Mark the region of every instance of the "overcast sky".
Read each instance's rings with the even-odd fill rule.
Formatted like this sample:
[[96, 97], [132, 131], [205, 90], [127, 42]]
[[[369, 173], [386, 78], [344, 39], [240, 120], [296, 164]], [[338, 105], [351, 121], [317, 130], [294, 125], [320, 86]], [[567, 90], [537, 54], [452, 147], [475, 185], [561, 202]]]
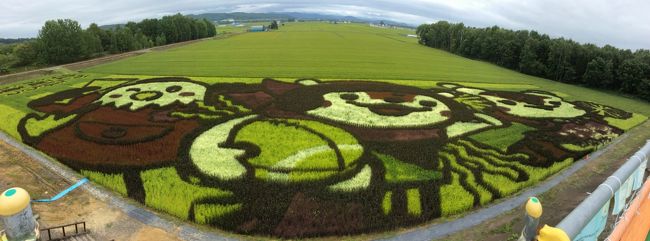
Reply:
[[0, 38], [35, 37], [45, 21], [50, 19], [69, 18], [79, 21], [84, 27], [93, 22], [103, 25], [162, 16], [179, 12], [184, 14], [214, 12], [306, 12], [380, 18], [413, 24], [427, 23], [443, 20], [454, 22], [463, 22], [467, 25], [481, 27], [495, 25], [516, 29], [532, 29], [558, 37], [563, 36], [582, 42], [588, 42], [600, 45], [611, 44], [617, 47], [635, 49], [641, 48], [650, 49], [650, 0], [444, 0], [377, 0], [367, 1], [321, 0], [317, 1], [307, 0], [191, 0], [180, 1], [162, 0], [24, 0], [0, 0]]

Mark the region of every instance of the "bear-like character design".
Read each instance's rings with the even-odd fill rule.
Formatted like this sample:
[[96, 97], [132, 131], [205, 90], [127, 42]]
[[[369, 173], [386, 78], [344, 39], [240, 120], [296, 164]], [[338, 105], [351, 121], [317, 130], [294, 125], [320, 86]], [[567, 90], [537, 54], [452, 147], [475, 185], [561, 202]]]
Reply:
[[[19, 131], [25, 141], [51, 156], [73, 167], [95, 169], [102, 167], [124, 168], [149, 166], [174, 161], [182, 138], [200, 125], [196, 119], [186, 119], [171, 117], [170, 112], [187, 107], [191, 103], [203, 100], [207, 87], [203, 84], [183, 78], [166, 78], [141, 81], [134, 84], [122, 85], [102, 91], [97, 87], [87, 87], [64, 91], [32, 101], [29, 107], [45, 114], [33, 113], [22, 119]], [[54, 122], [51, 129], [39, 132], [32, 126], [47, 125]]]

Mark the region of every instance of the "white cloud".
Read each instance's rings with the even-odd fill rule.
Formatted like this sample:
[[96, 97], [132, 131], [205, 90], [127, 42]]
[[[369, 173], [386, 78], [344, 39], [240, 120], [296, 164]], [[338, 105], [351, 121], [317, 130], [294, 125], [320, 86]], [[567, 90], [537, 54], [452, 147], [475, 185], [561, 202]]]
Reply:
[[0, 5], [0, 37], [34, 37], [44, 22], [49, 19], [70, 18], [77, 20], [85, 27], [92, 22], [100, 24], [111, 24], [176, 13], [234, 12], [286, 12], [293, 11], [343, 15], [370, 18], [378, 18], [417, 24], [439, 20], [447, 20], [453, 22], [464, 22], [470, 26], [484, 27], [495, 25], [518, 29], [532, 29], [555, 36], [563, 36], [582, 42], [590, 42], [603, 45], [608, 43], [622, 48], [650, 48], [650, 0], [574, 0], [570, 1], [562, 0], [425, 0], [377, 0], [371, 1], [349, 0], [325, 0], [317, 1], [283, 0], [196, 0], [174, 1], [150, 0], [137, 1], [127, 0], [44, 0], [34, 1], [12, 0], [1, 0]]

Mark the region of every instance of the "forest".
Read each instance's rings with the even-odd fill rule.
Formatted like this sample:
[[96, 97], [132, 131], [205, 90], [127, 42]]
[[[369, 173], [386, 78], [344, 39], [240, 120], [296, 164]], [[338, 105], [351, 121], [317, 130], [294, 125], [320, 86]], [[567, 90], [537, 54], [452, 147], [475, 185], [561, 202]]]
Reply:
[[608, 45], [601, 47], [591, 44], [582, 44], [567, 38], [552, 38], [545, 34], [541, 34], [535, 31], [503, 29], [497, 26], [482, 28], [469, 27], [461, 23], [450, 23], [443, 20], [436, 23], [420, 25], [417, 29], [420, 44], [443, 50], [466, 57], [485, 61], [527, 74], [556, 81], [589, 87], [616, 91], [637, 96], [646, 100], [650, 100], [650, 50], [639, 49], [634, 52], [628, 49], [621, 49]]
[[68, 19], [50, 20], [45, 23], [35, 40], [9, 44], [0, 44], [0, 73], [7, 73], [13, 68], [28, 66], [44, 66], [69, 63], [110, 54], [114, 54], [180, 42], [216, 36], [216, 29], [213, 23], [205, 19], [196, 19], [178, 14], [169, 16], [165, 16], [160, 19], [145, 19], [139, 22], [129, 22], [124, 25], [118, 25], [113, 28], [104, 29], [93, 23], [84, 30], [77, 21]]

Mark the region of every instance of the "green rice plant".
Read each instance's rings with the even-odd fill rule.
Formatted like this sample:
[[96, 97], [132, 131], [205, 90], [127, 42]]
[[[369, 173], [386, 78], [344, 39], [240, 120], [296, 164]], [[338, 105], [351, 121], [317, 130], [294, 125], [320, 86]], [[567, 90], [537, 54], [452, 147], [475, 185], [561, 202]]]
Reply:
[[168, 167], [144, 171], [140, 173], [145, 194], [145, 204], [150, 207], [166, 212], [182, 219], [188, 219], [191, 205], [197, 200], [204, 198], [224, 198], [233, 196], [232, 192], [216, 188], [203, 187], [186, 182], [181, 179], [174, 168]]
[[[457, 173], [460, 177], [460, 183], [463, 188], [471, 192], [475, 192], [479, 197], [478, 204], [482, 205], [487, 203], [492, 200], [493, 196], [491, 192], [486, 188], [478, 183], [474, 175], [470, 170], [463, 166], [458, 163], [458, 158], [454, 155], [444, 151], [439, 153], [439, 154], [443, 161], [443, 168], [450, 168], [452, 173]], [[473, 203], [477, 203], [475, 199]], [[444, 203], [441, 205], [445, 205]], [[465, 182], [465, 184], [462, 183]]]
[[392, 191], [388, 191], [386, 192], [385, 193], [382, 202], [382, 208], [384, 215], [388, 215], [391, 213], [392, 209]]
[[463, 94], [459, 96], [454, 98], [454, 100], [458, 102], [468, 106], [473, 109], [477, 111], [482, 111], [486, 108], [493, 106], [494, 104], [478, 96], [469, 94]]
[[352, 178], [347, 180], [328, 187], [331, 190], [337, 191], [350, 192], [366, 189], [370, 184], [371, 179], [372, 175], [372, 170], [367, 164], [359, 173]]
[[480, 156], [476, 156], [474, 155], [468, 154], [467, 150], [462, 146], [451, 144], [447, 145], [451, 147], [456, 151], [456, 155], [462, 160], [466, 162], [473, 163], [475, 164], [477, 168], [484, 172], [491, 173], [497, 173], [500, 175], [505, 176], [511, 179], [515, 180], [519, 177], [519, 173], [510, 166], [496, 166], [491, 163], [487, 160]]
[[407, 203], [407, 209], [409, 214], [415, 216], [420, 216], [422, 212], [422, 209], [420, 197], [420, 193], [419, 189], [415, 188], [411, 189], [407, 189], [406, 191]]
[[256, 117], [255, 115], [241, 117], [243, 118], [234, 119], [216, 126], [204, 132], [195, 139], [191, 145], [190, 150], [190, 157], [194, 165], [203, 173], [207, 175], [216, 177], [225, 180], [241, 179], [246, 172], [246, 168], [236, 159], [246, 154], [244, 150], [232, 148], [220, 148], [226, 142], [232, 128], [246, 121]]
[[476, 134], [475, 134], [468, 137], [476, 141], [496, 148], [504, 152], [507, 152], [508, 147], [519, 141], [523, 139], [526, 132], [535, 130], [536, 129], [519, 123], [513, 122], [511, 126], [508, 127], [489, 130]]
[[451, 138], [463, 135], [467, 133], [485, 128], [490, 126], [490, 124], [484, 123], [462, 122], [457, 122], [447, 128], [447, 135], [450, 139]]
[[226, 205], [218, 204], [199, 204], [194, 206], [194, 217], [196, 222], [200, 224], [210, 224], [214, 220], [218, 220], [222, 217], [233, 213], [238, 211], [242, 209], [242, 204], [224, 204]]
[[[555, 163], [549, 167], [536, 167], [525, 165], [515, 161], [505, 161], [509, 160], [527, 158], [522, 154], [517, 154], [505, 155], [493, 150], [479, 148], [468, 141], [461, 140], [458, 143], [464, 147], [481, 156], [473, 154], [474, 158], [482, 158], [501, 165], [509, 165], [525, 172], [528, 177], [526, 180], [516, 182], [502, 175], [497, 175], [489, 173], [484, 173], [485, 181], [497, 189], [502, 196], [508, 195], [534, 184], [559, 171], [569, 166], [574, 160], [570, 158]], [[472, 156], [466, 156], [466, 158], [470, 158]]]
[[[125, 86], [114, 89], [102, 96], [97, 102], [106, 105], [114, 106], [117, 108], [124, 107], [128, 107], [132, 112], [148, 106], [164, 107], [176, 103], [186, 105], [198, 101], [203, 101], [207, 88], [203, 85], [186, 81], [175, 81], [173, 82], [162, 82], [140, 83]], [[166, 91], [171, 88], [176, 91]], [[182, 93], [191, 93], [191, 95], [185, 95]]]
[[[292, 182], [313, 181], [327, 178], [338, 174], [351, 168], [352, 164], [363, 154], [363, 149], [352, 135], [338, 128], [312, 121], [286, 120], [260, 120], [247, 125], [238, 132], [235, 141], [251, 143], [257, 146], [260, 150], [260, 154], [247, 160], [252, 165], [257, 168], [255, 175], [258, 179], [284, 182]], [[339, 153], [342, 159], [343, 163], [339, 162]]]
[[440, 190], [441, 216], [448, 216], [461, 213], [468, 210], [472, 208], [474, 203], [474, 197], [471, 192], [467, 191], [460, 183], [460, 175], [452, 171], [451, 176], [451, 183], [446, 185], [441, 185]]
[[389, 155], [382, 154], [377, 152], [372, 152], [376, 157], [383, 162], [385, 169], [385, 181], [389, 183], [400, 183], [409, 182], [426, 181], [440, 179], [442, 175], [440, 172], [429, 170], [424, 169], [418, 166], [400, 161]]
[[619, 119], [610, 117], [606, 117], [604, 118], [607, 122], [608, 124], [618, 128], [626, 131], [642, 123], [648, 119], [647, 117], [641, 114], [635, 113], [633, 113], [632, 117], [627, 119]]
[[[328, 143], [320, 137], [301, 128], [283, 123], [275, 123], [268, 121], [256, 121], [244, 127], [237, 133], [236, 142], [246, 142], [253, 143], [259, 147], [261, 151], [259, 156], [249, 159], [248, 162], [256, 166], [272, 166], [286, 158], [295, 154], [300, 151], [320, 146], [328, 147]], [[338, 166], [335, 161], [330, 163], [322, 163], [334, 167]], [[331, 152], [332, 158], [335, 153]]]
[[124, 196], [128, 196], [126, 185], [122, 174], [109, 174], [100, 172], [85, 170], [81, 170], [81, 175], [88, 177], [88, 179], [112, 190]]
[[456, 142], [467, 148], [470, 148], [471, 150], [476, 152], [480, 154], [490, 155], [495, 156], [500, 158], [511, 159], [525, 159], [529, 158], [527, 155], [519, 153], [509, 154], [500, 153], [499, 151], [492, 149], [481, 148], [475, 145], [471, 142], [466, 140], [459, 140]]
[[78, 115], [74, 114], [60, 118], [56, 119], [54, 115], [50, 115], [45, 118], [41, 120], [34, 118], [28, 119], [25, 123], [25, 128], [27, 132], [30, 136], [35, 137], [39, 136], [46, 131], [54, 129], [62, 125], [75, 118]]
[[[327, 106], [323, 106], [307, 111], [308, 114], [316, 117], [350, 125], [375, 128], [400, 128], [426, 126], [445, 121], [450, 118], [440, 113], [450, 111], [449, 107], [435, 98], [424, 95], [418, 95], [414, 96], [412, 101], [396, 103], [392, 103], [372, 98], [367, 92], [332, 92], [323, 94], [323, 99], [330, 104]], [[413, 111], [404, 116], [379, 115], [366, 106], [387, 106], [385, 105], [402, 109], [419, 110]], [[354, 101], [347, 100], [354, 97]], [[423, 105], [420, 103], [428, 103]]]
[[0, 125], [0, 129], [8, 134], [14, 138], [20, 140], [22, 139], [20, 135], [17, 130], [17, 127], [21, 118], [25, 116], [26, 113], [20, 110], [14, 108], [8, 105], [0, 104], [0, 117], [3, 121], [3, 125]]
[[567, 144], [563, 144], [561, 145], [564, 149], [575, 152], [582, 152], [595, 150], [598, 146], [591, 145], [587, 146], [582, 146], [574, 144], [568, 143]]

